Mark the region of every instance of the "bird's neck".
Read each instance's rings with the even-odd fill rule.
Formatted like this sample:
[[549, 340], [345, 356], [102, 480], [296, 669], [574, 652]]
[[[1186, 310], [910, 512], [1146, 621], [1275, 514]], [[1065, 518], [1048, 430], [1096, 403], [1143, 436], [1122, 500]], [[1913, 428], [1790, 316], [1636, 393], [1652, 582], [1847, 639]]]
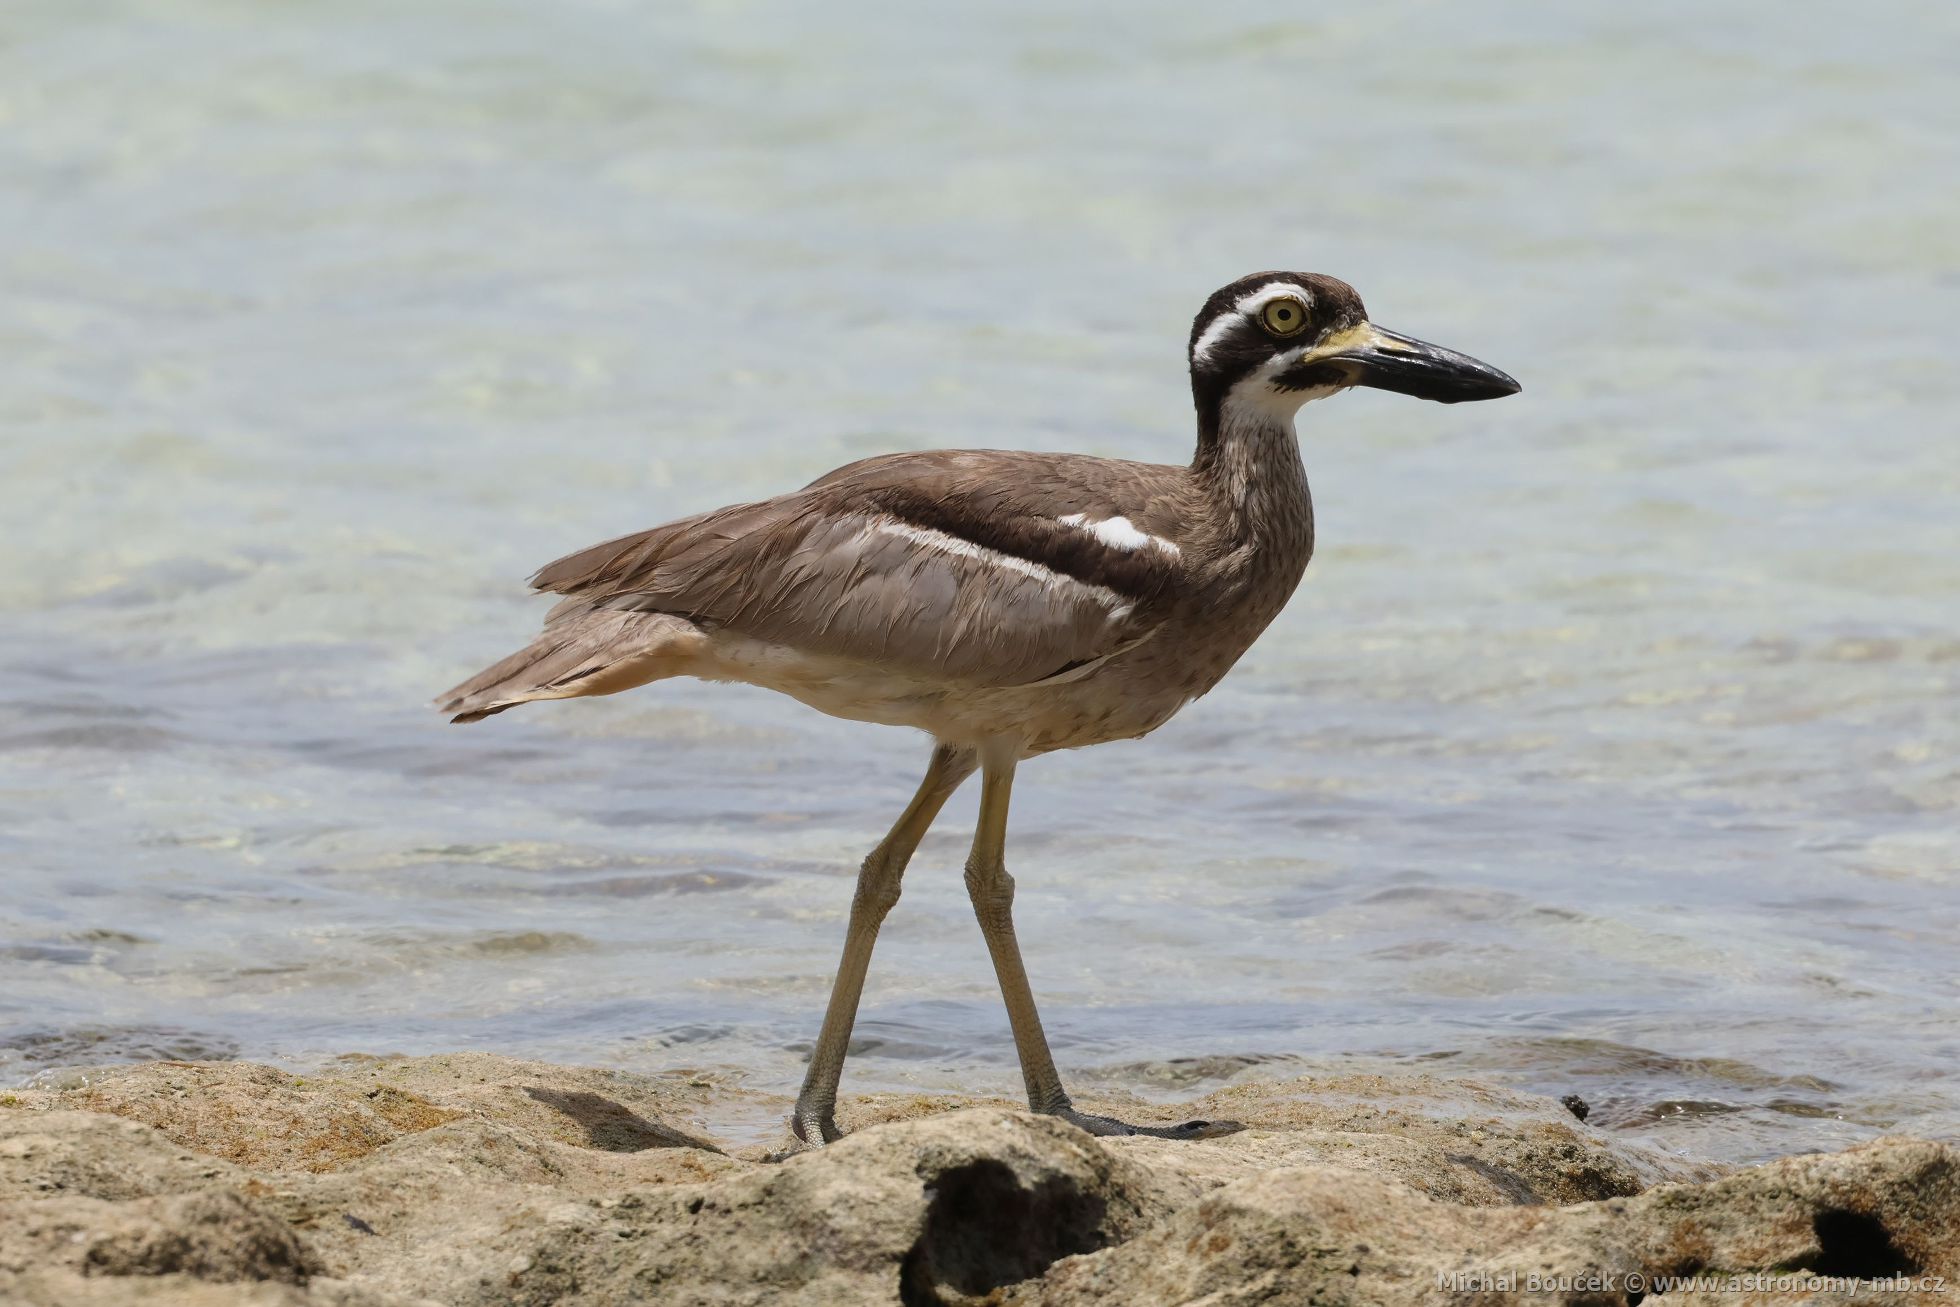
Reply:
[[1296, 436], [1293, 409], [1227, 395], [1217, 405], [1199, 410], [1199, 441], [1191, 472], [1233, 535], [1259, 545], [1312, 551], [1312, 511], [1308, 486]]

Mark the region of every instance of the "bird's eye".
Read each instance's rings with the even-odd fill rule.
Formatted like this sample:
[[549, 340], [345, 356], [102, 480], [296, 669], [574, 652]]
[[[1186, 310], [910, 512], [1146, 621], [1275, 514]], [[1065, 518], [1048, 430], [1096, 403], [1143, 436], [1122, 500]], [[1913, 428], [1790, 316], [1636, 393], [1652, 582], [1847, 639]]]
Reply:
[[1283, 337], [1296, 335], [1305, 328], [1307, 321], [1304, 305], [1298, 300], [1290, 298], [1280, 298], [1272, 301], [1265, 306], [1261, 316], [1264, 327], [1274, 334]]

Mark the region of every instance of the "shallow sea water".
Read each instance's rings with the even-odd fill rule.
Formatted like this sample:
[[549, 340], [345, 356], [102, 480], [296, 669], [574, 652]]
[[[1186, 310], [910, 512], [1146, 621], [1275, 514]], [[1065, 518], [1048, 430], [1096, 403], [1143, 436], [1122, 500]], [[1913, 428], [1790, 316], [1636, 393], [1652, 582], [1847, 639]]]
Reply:
[[[857, 861], [907, 799], [927, 749], [906, 733], [830, 720], [758, 691], [681, 682], [449, 728], [425, 699], [528, 638], [542, 612], [522, 578], [565, 550], [706, 506], [783, 491], [851, 458], [902, 447], [1001, 445], [1181, 461], [1192, 439], [1181, 352], [1190, 315], [1213, 286], [1263, 266], [1325, 270], [1355, 282], [1382, 323], [1486, 357], [1524, 381], [1517, 399], [1456, 409], [1355, 392], [1301, 414], [1323, 543], [1301, 593], [1225, 684], [1146, 741], [1045, 758], [1022, 769], [1011, 841], [1021, 935], [1059, 1059], [1078, 1083], [1176, 1099], [1235, 1076], [1404, 1066], [1586, 1097], [1598, 1123], [1693, 1155], [1745, 1160], [1906, 1130], [1960, 1139], [1960, 455], [1959, 137], [1952, 92], [1960, 19], [1931, 0], [1856, 25], [1775, 5], [1265, 7], [994, 5], [972, 14], [876, 5], [10, 3], [0, 12], [0, 1083], [108, 1059], [481, 1049], [793, 1088], [821, 1011]], [[845, 1087], [1016, 1092], [1007, 1027], [959, 879], [972, 792], [925, 845], [881, 941]]]

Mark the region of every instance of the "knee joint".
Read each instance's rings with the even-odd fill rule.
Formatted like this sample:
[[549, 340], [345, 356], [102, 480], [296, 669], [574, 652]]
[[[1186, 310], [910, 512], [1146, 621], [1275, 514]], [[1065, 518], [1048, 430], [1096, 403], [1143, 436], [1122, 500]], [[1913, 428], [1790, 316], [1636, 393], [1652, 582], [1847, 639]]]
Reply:
[[965, 882], [974, 903], [1000, 907], [1011, 905], [1014, 896], [1015, 882], [1003, 866], [968, 863], [965, 870]]
[[854, 915], [869, 916], [880, 919], [889, 914], [900, 898], [900, 890], [895, 884], [887, 888], [859, 889], [853, 899], [852, 910]]
[[867, 863], [860, 876], [853, 900], [852, 909], [854, 914], [869, 914], [882, 919], [899, 900], [901, 893], [901, 877], [880, 866]]

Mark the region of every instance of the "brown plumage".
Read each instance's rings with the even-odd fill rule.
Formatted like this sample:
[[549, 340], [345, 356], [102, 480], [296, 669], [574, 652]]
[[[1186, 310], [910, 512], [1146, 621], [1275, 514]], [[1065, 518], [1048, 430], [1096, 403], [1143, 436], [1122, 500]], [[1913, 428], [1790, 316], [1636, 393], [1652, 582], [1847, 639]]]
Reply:
[[[1194, 323], [1189, 352], [1199, 443], [1191, 466], [991, 450], [902, 453], [855, 462], [787, 495], [696, 515], [573, 553], [540, 569], [532, 585], [562, 596], [534, 643], [457, 686], [437, 702], [464, 723], [531, 701], [611, 693], [675, 675], [747, 682], [780, 691], [833, 715], [923, 728], [939, 742], [927, 778], [904, 817], [865, 863], [836, 988], [793, 1124], [810, 1143], [834, 1137], [833, 1096], [871, 942], [912, 850], [944, 799], [979, 765], [987, 770], [981, 824], [967, 876], [1014, 1024], [1032, 1106], [1106, 1133], [1133, 1128], [1072, 1110], [1048, 1056], [1006, 912], [1012, 885], [1001, 861], [1008, 790], [1016, 761], [1045, 751], [1146, 734], [1217, 682], [1285, 604], [1313, 552], [1313, 515], [1291, 421], [1301, 403], [1352, 385], [1371, 385], [1448, 402], [1514, 393], [1517, 383], [1484, 363], [1373, 327], [1351, 287], [1315, 274], [1261, 273], [1216, 292]], [[1190, 1123], [1156, 1132], [1189, 1138], [1221, 1127]]]

